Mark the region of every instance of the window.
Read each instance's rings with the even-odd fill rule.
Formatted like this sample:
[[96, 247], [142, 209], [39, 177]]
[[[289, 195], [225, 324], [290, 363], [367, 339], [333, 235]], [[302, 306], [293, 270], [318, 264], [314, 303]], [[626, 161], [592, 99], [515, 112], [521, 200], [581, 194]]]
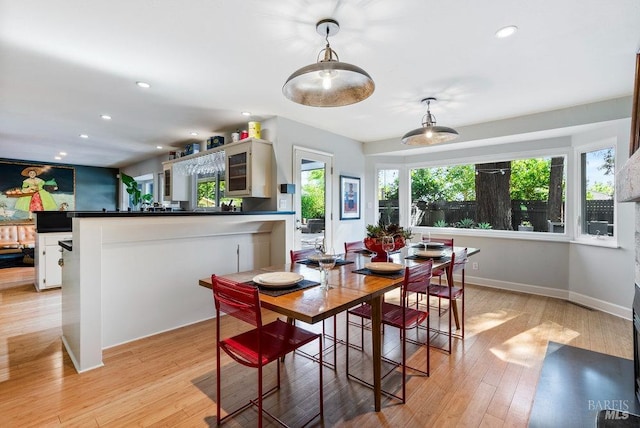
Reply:
[[411, 196], [411, 226], [451, 227], [473, 229], [509, 230], [551, 233], [564, 233], [565, 217], [565, 193], [566, 179], [565, 156], [542, 157], [428, 168], [410, 169]]
[[378, 172], [377, 196], [379, 215], [379, 221], [385, 224], [399, 224], [399, 169], [380, 169]]
[[615, 230], [614, 200], [615, 178], [615, 148], [610, 146], [598, 148], [580, 153], [580, 210], [579, 233], [586, 237], [600, 239], [613, 238]]
[[207, 208], [220, 207], [222, 202], [227, 203], [231, 201], [231, 198], [225, 198], [224, 195], [225, 185], [224, 176], [224, 172], [219, 173], [216, 172], [212, 173], [197, 174], [197, 208]]

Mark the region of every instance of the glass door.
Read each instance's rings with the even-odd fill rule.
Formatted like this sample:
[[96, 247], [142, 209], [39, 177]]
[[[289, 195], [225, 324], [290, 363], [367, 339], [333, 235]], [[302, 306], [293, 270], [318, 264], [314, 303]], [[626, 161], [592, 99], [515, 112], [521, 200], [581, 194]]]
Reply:
[[296, 191], [294, 195], [295, 219], [295, 240], [294, 249], [312, 248], [322, 243], [328, 248], [332, 248], [332, 239], [331, 235], [333, 214], [332, 209], [333, 155], [326, 153], [298, 147], [294, 147], [294, 174]]

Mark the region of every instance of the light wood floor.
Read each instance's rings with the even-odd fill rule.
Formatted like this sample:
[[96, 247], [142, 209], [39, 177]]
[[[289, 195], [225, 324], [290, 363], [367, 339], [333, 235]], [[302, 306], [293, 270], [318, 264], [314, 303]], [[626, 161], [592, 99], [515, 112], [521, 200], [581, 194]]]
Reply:
[[[215, 426], [215, 321], [208, 321], [104, 351], [104, 367], [81, 374], [76, 373], [61, 344], [60, 290], [37, 293], [30, 283], [0, 291], [0, 427], [118, 427], [141, 426], [190, 427]], [[402, 406], [392, 399], [383, 399], [383, 411], [373, 412], [371, 390], [345, 377], [344, 345], [338, 348], [338, 367], [336, 371], [325, 368], [325, 421], [315, 420], [312, 426], [368, 427], [373, 426], [396, 427], [459, 426], [468, 427], [526, 427], [548, 341], [554, 341], [630, 359], [632, 355], [631, 322], [555, 299], [472, 286], [467, 286], [466, 339], [455, 341], [452, 355], [431, 350], [431, 377], [411, 376], [408, 382], [408, 403]], [[299, 354], [288, 357], [283, 366], [283, 388], [266, 400], [266, 406], [294, 426], [317, 409], [317, 365]], [[222, 405], [226, 409], [253, 396], [256, 373], [224, 358], [222, 375], [223, 385]], [[225, 425], [232, 427], [255, 426], [256, 411], [249, 409]], [[368, 375], [367, 358], [351, 351], [350, 367]], [[397, 332], [389, 328], [385, 333], [385, 352], [394, 353], [392, 346], [397, 340]], [[225, 335], [241, 328], [236, 321], [224, 320]], [[413, 350], [412, 362], [417, 365], [425, 356], [423, 349]], [[274, 380], [272, 367], [266, 376], [268, 383]], [[264, 426], [276, 426], [266, 417]], [[387, 386], [398, 380], [391, 377]], [[344, 330], [344, 318], [338, 322]]]

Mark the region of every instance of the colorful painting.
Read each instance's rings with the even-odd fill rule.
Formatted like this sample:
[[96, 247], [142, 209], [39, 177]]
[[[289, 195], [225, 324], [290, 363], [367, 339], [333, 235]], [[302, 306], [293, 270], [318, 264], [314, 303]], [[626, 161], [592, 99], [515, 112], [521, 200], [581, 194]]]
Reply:
[[340, 209], [340, 220], [356, 219], [360, 219], [360, 195], [361, 191], [360, 186], [360, 179], [356, 177], [342, 176], [341, 174], [340, 179], [340, 187], [342, 195]]
[[47, 210], [63, 211], [75, 209], [75, 168], [22, 163], [13, 163], [0, 161], [0, 222], [7, 221], [18, 221], [31, 220], [35, 211]]

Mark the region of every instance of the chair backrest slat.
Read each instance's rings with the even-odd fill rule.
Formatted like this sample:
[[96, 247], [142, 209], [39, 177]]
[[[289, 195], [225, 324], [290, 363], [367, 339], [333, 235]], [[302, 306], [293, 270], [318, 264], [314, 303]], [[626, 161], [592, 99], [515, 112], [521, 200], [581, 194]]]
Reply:
[[453, 245], [454, 239], [452, 238], [431, 238], [430, 241], [431, 242], [441, 243], [449, 247], [453, 247], [454, 243]]
[[213, 275], [212, 276], [213, 293], [218, 318], [221, 312], [225, 313], [252, 325], [260, 328], [262, 325], [259, 295], [258, 289], [250, 285], [240, 283]]
[[364, 244], [364, 241], [353, 241], [351, 242], [345, 242], [344, 245], [345, 249], [345, 253], [346, 255], [349, 251], [353, 252], [354, 251], [367, 249], [366, 248]]
[[290, 250], [290, 255], [291, 263], [295, 263], [297, 261], [302, 260], [316, 253], [316, 249], [312, 248], [307, 249], [295, 250]]
[[403, 293], [406, 293], [407, 288], [411, 285], [411, 289], [415, 291], [415, 290], [424, 286], [424, 290], [428, 289], [432, 276], [433, 259], [426, 260], [427, 261], [405, 268], [405, 273], [403, 285]]
[[468, 252], [467, 248], [465, 248], [452, 255], [452, 273], [463, 271], [467, 262], [468, 258]]

